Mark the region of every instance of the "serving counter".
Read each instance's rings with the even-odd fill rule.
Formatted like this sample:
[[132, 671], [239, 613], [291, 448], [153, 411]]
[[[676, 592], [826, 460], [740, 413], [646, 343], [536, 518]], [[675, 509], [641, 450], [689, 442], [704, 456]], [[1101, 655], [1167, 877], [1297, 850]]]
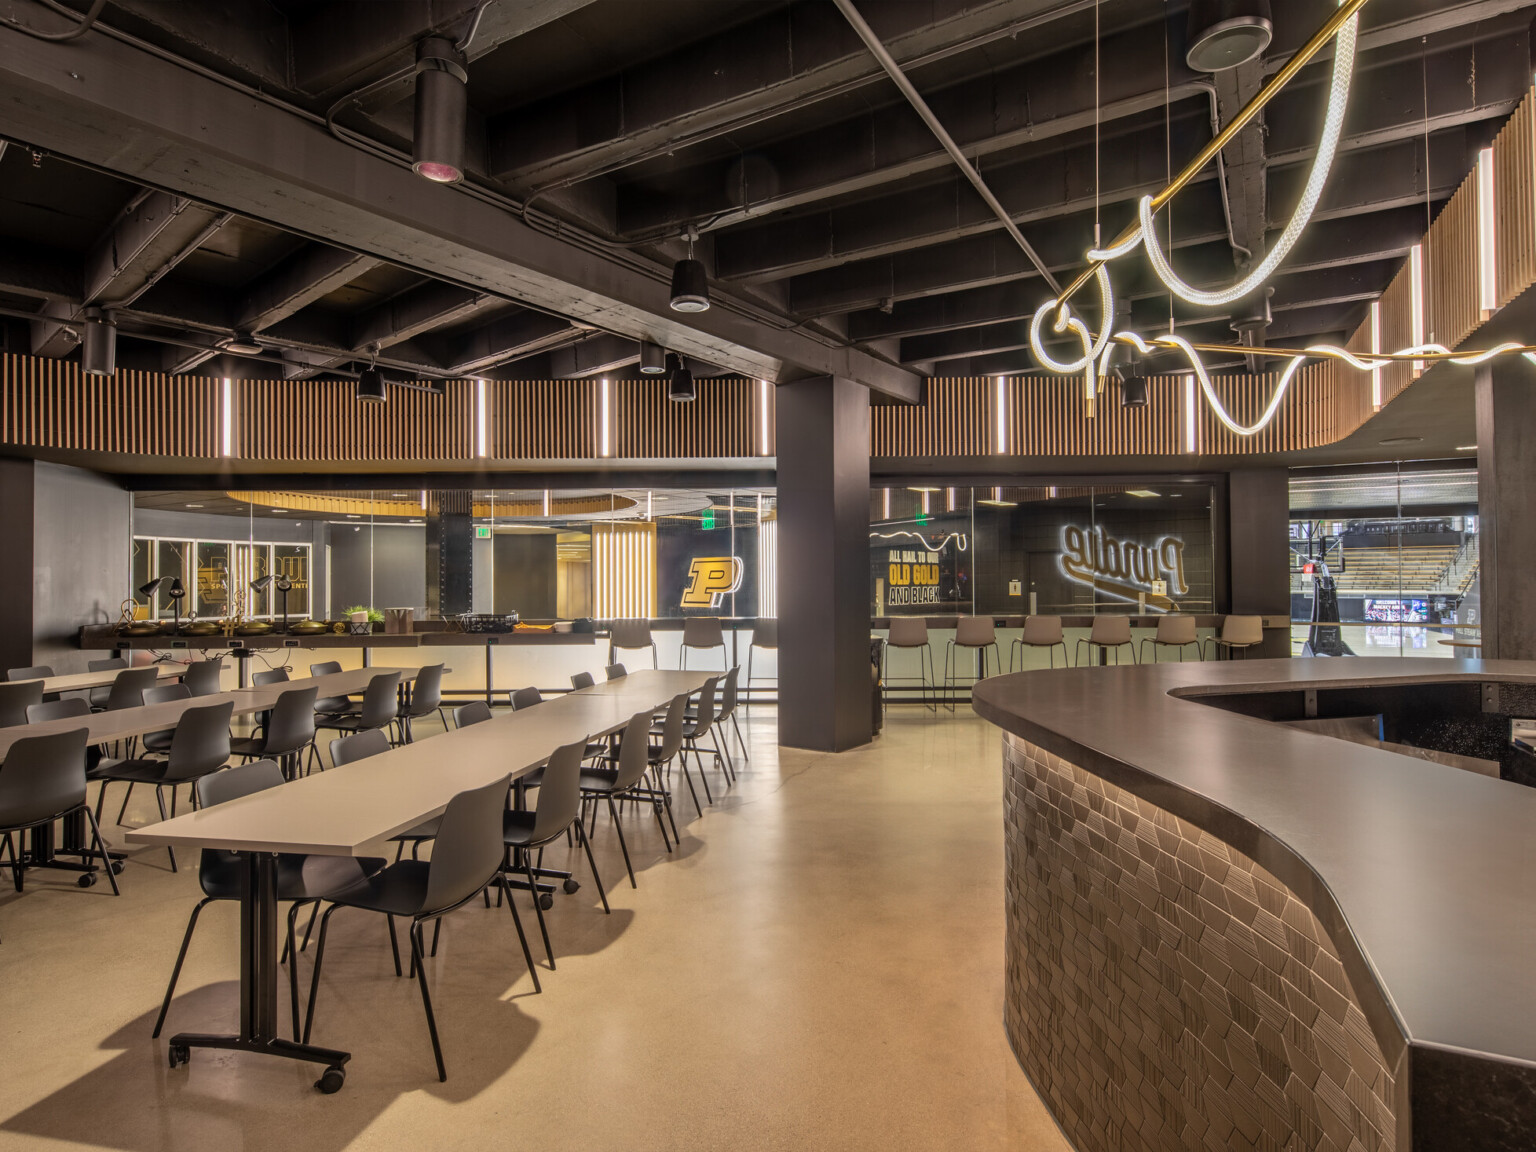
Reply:
[[1536, 663], [1361, 658], [1252, 661], [1030, 672], [987, 680], [975, 690], [975, 710], [1004, 730], [1007, 925], [1004, 1024], [1019, 1061], [1079, 1152], [1199, 1148], [1507, 1150], [1536, 1148], [1536, 790], [1515, 782], [1321, 734], [1316, 722], [1346, 717], [1371, 719], [1389, 740], [1484, 758], [1509, 778], [1527, 754], [1507, 741], [1511, 717], [1536, 715]]

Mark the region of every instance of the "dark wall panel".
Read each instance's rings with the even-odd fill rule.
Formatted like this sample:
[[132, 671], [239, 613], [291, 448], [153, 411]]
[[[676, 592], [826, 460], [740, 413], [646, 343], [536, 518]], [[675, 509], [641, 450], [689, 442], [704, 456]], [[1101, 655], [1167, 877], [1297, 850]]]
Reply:
[[495, 611], [499, 613], [517, 612], [526, 619], [548, 619], [557, 616], [557, 538], [555, 534], [501, 533], [495, 534], [495, 590], [494, 595]]
[[132, 496], [111, 481], [88, 471], [39, 461], [33, 472], [32, 599], [33, 659], [26, 662], [48, 664], [61, 674], [86, 670], [86, 661], [93, 656], [76, 647], [77, 630], [84, 624], [110, 623], [118, 618], [120, 603], [130, 595]]
[[30, 666], [33, 662], [33, 601], [34, 465], [31, 460], [0, 460], [0, 538], [5, 541], [10, 562], [0, 567], [0, 663], [0, 673], [6, 668]]
[[[425, 528], [420, 526], [363, 526], [354, 531], [338, 525], [331, 538], [331, 587], [332, 610], [337, 613], [354, 604], [370, 604], [376, 608], [411, 607], [424, 614], [426, 605]], [[372, 543], [372, 594], [370, 598], [370, 539]]]

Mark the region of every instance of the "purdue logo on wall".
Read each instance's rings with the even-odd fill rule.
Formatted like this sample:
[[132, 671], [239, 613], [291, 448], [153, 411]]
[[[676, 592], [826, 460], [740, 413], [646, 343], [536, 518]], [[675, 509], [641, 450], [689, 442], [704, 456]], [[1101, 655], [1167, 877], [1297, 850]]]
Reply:
[[1144, 596], [1147, 607], [1171, 612], [1177, 607], [1176, 598], [1189, 594], [1184, 571], [1184, 540], [1166, 535], [1154, 545], [1144, 545], [1132, 540], [1116, 540], [1100, 526], [1088, 530], [1075, 525], [1063, 525], [1061, 532], [1060, 570], [1067, 579], [1119, 598], [1134, 602]]
[[739, 557], [692, 558], [689, 568], [689, 579], [681, 599], [681, 607], [686, 608], [717, 608], [721, 606], [724, 596], [738, 590], [743, 580], [743, 564]]

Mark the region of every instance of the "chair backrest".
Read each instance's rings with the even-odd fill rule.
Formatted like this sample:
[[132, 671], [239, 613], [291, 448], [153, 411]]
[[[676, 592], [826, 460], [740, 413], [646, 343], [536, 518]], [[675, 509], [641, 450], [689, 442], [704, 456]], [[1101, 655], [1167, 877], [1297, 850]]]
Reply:
[[183, 713], [174, 730], [163, 781], [168, 783], [177, 780], [191, 779], [218, 769], [228, 762], [230, 751], [229, 726], [234, 705], [231, 700], [220, 703], [187, 709]]
[[200, 806], [205, 808], [281, 785], [285, 782], [281, 768], [275, 760], [261, 759], [202, 777], [194, 785]]
[[361, 728], [384, 728], [396, 718], [398, 711], [398, 691], [402, 673], [394, 671], [376, 674], [371, 678], [365, 691], [359, 714], [359, 724]]
[[287, 668], [278, 668], [254, 672], [251, 677], [252, 686], [262, 686], [290, 681]]
[[891, 617], [887, 642], [891, 647], [922, 647], [928, 644], [928, 629], [926, 619], [921, 617]]
[[334, 766], [340, 767], [390, 750], [390, 743], [386, 734], [380, 729], [372, 729], [332, 740], [328, 746]]
[[633, 649], [650, 647], [653, 642], [649, 621], [643, 619], [614, 620], [610, 626], [610, 646], [615, 649]]
[[187, 686], [192, 696], [196, 697], [217, 694], [222, 688], [223, 659], [211, 659], [190, 663], [182, 676], [182, 683]]
[[493, 719], [490, 707], [483, 701], [475, 701], [455, 708], [452, 712], [455, 728], [461, 728]]
[[731, 667], [724, 677], [720, 692], [720, 703], [716, 720], [722, 721], [730, 717], [737, 705], [738, 695], [737, 687], [740, 670], [740, 665]]
[[148, 705], [192, 698], [192, 693], [184, 683], [159, 685], [143, 690], [143, 704]]
[[145, 690], [156, 685], [159, 677], [158, 669], [155, 665], [137, 668], [128, 668], [119, 672], [113, 682], [105, 706], [108, 711], [142, 706], [144, 702], [143, 695]]
[[449, 910], [462, 904], [479, 893], [501, 867], [505, 851], [502, 813], [507, 801], [511, 778], [505, 776], [480, 788], [468, 790], [453, 797], [444, 811], [433, 850], [422, 912], [428, 914]]
[[442, 705], [442, 680], [446, 665], [438, 664], [421, 667], [411, 689], [410, 708], [410, 715], [414, 717], [426, 716], [436, 711]]
[[67, 732], [22, 738], [14, 741], [0, 766], [0, 828], [16, 829], [45, 822], [86, 802], [85, 757], [89, 731], [82, 727]]
[[1048, 646], [1063, 642], [1064, 635], [1061, 616], [1029, 616], [1025, 619], [1021, 642], [1028, 645]]
[[709, 648], [724, 646], [723, 629], [720, 619], [713, 617], [691, 617], [684, 620], [682, 642], [683, 646], [693, 648]]
[[10, 681], [51, 678], [56, 674], [51, 666], [42, 665], [36, 666], [8, 669], [6, 679]]
[[996, 642], [995, 626], [991, 616], [964, 616], [957, 619], [955, 641], [957, 645], [972, 647], [984, 647]]
[[1231, 644], [1249, 645], [1262, 643], [1263, 639], [1262, 617], [1251, 615], [1228, 615], [1223, 622], [1221, 634], [1222, 641]]
[[62, 699], [31, 704], [26, 707], [26, 722], [30, 724], [42, 723], [69, 717], [82, 717], [90, 715], [91, 709], [87, 700], [81, 697], [68, 697]]
[[87, 661], [87, 671], [92, 672], [122, 670], [129, 667], [128, 661], [120, 658], [108, 658], [110, 659], [93, 660]]
[[1159, 618], [1156, 638], [1159, 643], [1180, 645], [1196, 643], [1196, 617], [1182, 614], [1169, 614]]
[[279, 756], [298, 751], [308, 745], [315, 735], [315, 718], [314, 705], [319, 690], [315, 685], [307, 687], [290, 689], [280, 694], [268, 718], [265, 731], [264, 752], [269, 755]]
[[627, 675], [627, 667], [622, 663], [616, 663], [606, 666], [605, 671], [606, 679], [611, 680], [621, 678]]
[[687, 706], [689, 697], [687, 693], [681, 693], [673, 697], [668, 706], [662, 726], [662, 731], [657, 760], [661, 763], [671, 760], [678, 752], [682, 745]]
[[701, 689], [692, 734], [696, 738], [707, 734], [716, 717], [715, 701], [718, 683], [721, 677], [709, 677]]
[[588, 672], [583, 671], [572, 675], [570, 678], [573, 690], [580, 690], [593, 687], [595, 682], [594, 677]]
[[333, 660], [317, 663], [312, 663], [309, 667], [311, 677], [317, 677], [342, 672], [342, 664], [338, 661]]
[[775, 649], [779, 646], [778, 639], [779, 621], [775, 618], [761, 618], [755, 622], [752, 635], [751, 646], [767, 649]]
[[576, 818], [580, 808], [580, 771], [587, 744], [585, 737], [582, 741], [557, 748], [547, 760], [539, 785], [534, 825], [529, 838], [536, 844], [550, 840], [564, 832]]
[[1127, 615], [1111, 615], [1098, 615], [1094, 617], [1090, 633], [1090, 639], [1093, 643], [1116, 646], [1132, 643], [1130, 619]]
[[635, 714], [626, 725], [621, 734], [614, 782], [613, 787], [617, 790], [627, 789], [635, 785], [648, 769], [649, 736], [654, 714], [648, 711]]
[[41, 701], [43, 693], [43, 685], [41, 681], [34, 680], [25, 682], [0, 682], [0, 726], [6, 727], [28, 723], [28, 709]]
[[531, 686], [512, 691], [509, 695], [511, 705], [516, 712], [542, 703], [543, 699], [537, 687]]

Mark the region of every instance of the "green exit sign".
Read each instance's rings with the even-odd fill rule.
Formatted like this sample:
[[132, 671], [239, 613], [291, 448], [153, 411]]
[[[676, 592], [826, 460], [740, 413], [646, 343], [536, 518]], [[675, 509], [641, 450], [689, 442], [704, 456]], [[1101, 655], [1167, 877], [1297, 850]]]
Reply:
[[476, 539], [489, 539], [492, 535], [492, 529], [488, 526], [476, 526]]
[[705, 530], [711, 530], [715, 528], [716, 524], [715, 510], [712, 508], [704, 510], [702, 517], [702, 528]]

